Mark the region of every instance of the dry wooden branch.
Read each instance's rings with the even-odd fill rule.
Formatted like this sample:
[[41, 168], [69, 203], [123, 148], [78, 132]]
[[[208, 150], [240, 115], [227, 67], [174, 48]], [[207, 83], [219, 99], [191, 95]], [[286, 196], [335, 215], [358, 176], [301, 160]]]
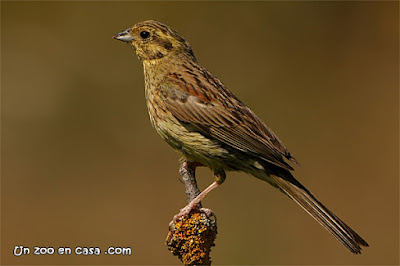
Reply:
[[[211, 247], [215, 245], [214, 243], [217, 232], [217, 226], [215, 217], [211, 210], [200, 208], [201, 204], [197, 209], [193, 210], [187, 215], [177, 219], [171, 223], [168, 235], [166, 239], [166, 244], [171, 252], [176, 256], [186, 265], [211, 265], [210, 255]], [[180, 173], [185, 186], [185, 190], [188, 203], [192, 201], [198, 194], [200, 194], [195, 177], [195, 169], [197, 165], [186, 162], [181, 164]]]

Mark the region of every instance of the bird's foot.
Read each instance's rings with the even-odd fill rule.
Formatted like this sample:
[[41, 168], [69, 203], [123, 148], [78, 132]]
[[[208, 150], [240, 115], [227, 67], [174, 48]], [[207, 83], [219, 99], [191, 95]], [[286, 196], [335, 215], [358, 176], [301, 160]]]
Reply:
[[[170, 224], [170, 228], [174, 223], [183, 217], [187, 216], [192, 210], [199, 209], [200, 203], [203, 198], [211, 191], [216, 188], [220, 184], [216, 181], [214, 182], [202, 192], [186, 206], [180, 210], [180, 212], [176, 215], [174, 217]], [[209, 215], [208, 216], [206, 211], [205, 213], [208, 217]], [[209, 214], [213, 212], [208, 212]]]
[[193, 206], [190, 205], [192, 204], [188, 204], [188, 205], [181, 209], [179, 213], [174, 216], [172, 220], [169, 224], [169, 227], [170, 229], [174, 227], [174, 223], [175, 224], [179, 221], [183, 220], [186, 217], [190, 216], [190, 213], [193, 212], [198, 212], [203, 213], [205, 214], [207, 218], [209, 218], [213, 217], [214, 220], [216, 220], [216, 217], [212, 210], [208, 208], [200, 208], [199, 209], [198, 204], [193, 204]]
[[199, 204], [197, 202], [193, 202], [192, 200], [192, 202], [185, 206], [184, 208], [180, 209], [180, 212], [174, 216], [172, 220], [169, 224], [170, 229], [171, 228], [175, 222], [182, 218], [188, 215], [193, 210], [200, 209], [198, 208]]
[[212, 211], [211, 209], [207, 208], [200, 208], [199, 211], [203, 213], [209, 218], [213, 217], [216, 221], [216, 217], [215, 215]]

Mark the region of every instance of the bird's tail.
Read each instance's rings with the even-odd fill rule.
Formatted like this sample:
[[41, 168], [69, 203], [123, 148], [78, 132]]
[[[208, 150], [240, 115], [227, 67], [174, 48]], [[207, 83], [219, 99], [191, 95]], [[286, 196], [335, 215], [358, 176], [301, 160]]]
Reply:
[[342, 243], [346, 247], [352, 252], [356, 254], [360, 254], [363, 246], [368, 247], [368, 243], [353, 230], [328, 209], [320, 202], [302, 185], [287, 171], [284, 178], [271, 174], [269, 176], [270, 180], [280, 189], [304, 209], [309, 214]]

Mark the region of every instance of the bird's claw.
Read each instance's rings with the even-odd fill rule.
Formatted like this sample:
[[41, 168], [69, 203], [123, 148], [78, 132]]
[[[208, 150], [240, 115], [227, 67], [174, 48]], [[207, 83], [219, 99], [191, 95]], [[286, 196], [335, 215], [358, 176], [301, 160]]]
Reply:
[[214, 217], [215, 221], [216, 219], [216, 217], [212, 210], [207, 208], [199, 208], [199, 205], [197, 204], [192, 206], [190, 205], [188, 205], [181, 209], [179, 213], [174, 216], [172, 220], [169, 224], [169, 229], [171, 230], [176, 222], [184, 217], [188, 216], [192, 211], [198, 211], [205, 214], [208, 218]]
[[207, 208], [200, 208], [199, 211], [203, 213], [209, 218], [214, 217], [215, 221], [216, 220], [216, 216], [211, 209]]
[[192, 210], [198, 209], [198, 204], [192, 205], [188, 204], [190, 205], [185, 206], [184, 208], [180, 209], [180, 212], [174, 216], [172, 220], [169, 224], [169, 228], [171, 229], [176, 221], [177, 221], [183, 217], [187, 216]]

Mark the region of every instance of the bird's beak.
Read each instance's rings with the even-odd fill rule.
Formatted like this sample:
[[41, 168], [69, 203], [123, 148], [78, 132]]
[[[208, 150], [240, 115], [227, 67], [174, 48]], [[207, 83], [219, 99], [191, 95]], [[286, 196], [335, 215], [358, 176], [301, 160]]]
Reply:
[[115, 39], [126, 42], [129, 42], [133, 40], [133, 38], [129, 31], [131, 29], [127, 29], [127, 30], [121, 32], [114, 36], [112, 37]]

